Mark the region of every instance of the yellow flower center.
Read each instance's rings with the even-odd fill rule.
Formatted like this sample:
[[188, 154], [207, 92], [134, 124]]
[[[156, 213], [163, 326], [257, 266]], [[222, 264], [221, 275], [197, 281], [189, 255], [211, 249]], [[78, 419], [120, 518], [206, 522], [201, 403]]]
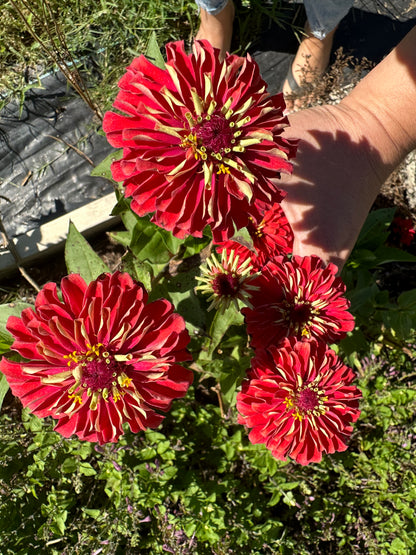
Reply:
[[75, 351], [63, 357], [68, 360], [68, 364], [76, 381], [68, 391], [68, 396], [81, 404], [83, 395], [85, 391], [90, 399], [90, 409], [95, 410], [100, 399], [107, 401], [110, 396], [116, 403], [125, 394], [124, 390], [130, 387], [132, 379], [125, 374], [126, 363], [133, 358], [131, 354], [123, 355], [117, 354], [113, 355], [108, 352], [101, 343], [92, 346], [88, 345], [87, 351], [83, 352]]
[[285, 398], [284, 403], [288, 410], [293, 410], [292, 417], [301, 421], [307, 416], [308, 417], [320, 416], [326, 413], [328, 409], [325, 405], [325, 403], [328, 399], [328, 397], [324, 395], [324, 391], [319, 389], [318, 385], [319, 377], [305, 386], [303, 385], [298, 387]]

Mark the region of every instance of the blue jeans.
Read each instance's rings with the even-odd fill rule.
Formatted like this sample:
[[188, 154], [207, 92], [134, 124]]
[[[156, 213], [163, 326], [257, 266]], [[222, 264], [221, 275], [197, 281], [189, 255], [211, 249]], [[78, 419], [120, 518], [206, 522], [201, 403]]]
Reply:
[[[336, 27], [343, 17], [347, 14], [353, 3], [353, 0], [304, 0], [305, 9], [312, 34], [321, 40], [331, 31]], [[229, 0], [196, 0], [196, 4], [211, 14], [215, 15], [222, 11], [227, 4]]]
[[339, 23], [347, 14], [353, 4], [353, 0], [304, 0], [304, 4], [307, 17], [312, 33], [315, 37], [321, 40], [330, 32], [336, 28]]
[[224, 9], [228, 2], [228, 0], [196, 0], [196, 4], [201, 8], [205, 10], [210, 14], [212, 15], [216, 15]]

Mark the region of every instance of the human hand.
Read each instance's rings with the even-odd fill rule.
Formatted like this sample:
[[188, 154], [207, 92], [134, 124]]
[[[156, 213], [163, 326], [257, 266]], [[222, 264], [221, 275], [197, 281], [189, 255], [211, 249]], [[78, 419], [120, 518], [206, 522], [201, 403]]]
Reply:
[[383, 183], [409, 152], [416, 148], [416, 27], [414, 27], [395, 49], [358, 84], [353, 91], [336, 106], [320, 106], [304, 110], [289, 116], [291, 126], [285, 129], [284, 135], [288, 138], [299, 138], [300, 142], [292, 176], [282, 176], [282, 187], [288, 194], [282, 205], [295, 234], [294, 253], [302, 256], [316, 254], [327, 262], [333, 262], [341, 268], [348, 257], [371, 206]]
[[282, 206], [295, 234], [294, 253], [303, 256], [315, 254], [327, 262], [334, 262], [340, 269], [347, 259], [366, 217], [383, 182], [389, 173], [389, 168], [385, 167], [378, 153], [364, 136], [360, 136], [360, 132], [350, 114], [338, 106], [327, 106], [308, 109], [293, 114], [289, 117], [291, 126], [285, 130], [285, 137], [300, 139], [292, 176], [282, 176], [281, 185], [288, 194]]

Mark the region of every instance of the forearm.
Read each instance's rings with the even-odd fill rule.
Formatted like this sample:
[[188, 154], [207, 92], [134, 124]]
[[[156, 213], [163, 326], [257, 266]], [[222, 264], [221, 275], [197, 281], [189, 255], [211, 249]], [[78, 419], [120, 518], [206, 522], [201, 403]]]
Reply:
[[363, 223], [383, 183], [409, 152], [416, 148], [416, 27], [376, 68], [372, 70], [339, 105], [319, 106], [289, 115], [290, 125], [285, 131], [287, 138], [300, 138], [298, 153], [294, 162], [294, 171], [290, 178], [282, 177], [282, 186], [288, 194], [283, 207], [295, 233], [294, 251], [300, 255], [317, 254], [326, 261], [330, 261], [342, 266], [354, 244]]
[[377, 156], [374, 168], [382, 183], [409, 152], [416, 148], [416, 26], [391, 53], [362, 80], [348, 96], [341, 101], [339, 108], [345, 119], [344, 125], [350, 128], [356, 136], [360, 134], [367, 139]]

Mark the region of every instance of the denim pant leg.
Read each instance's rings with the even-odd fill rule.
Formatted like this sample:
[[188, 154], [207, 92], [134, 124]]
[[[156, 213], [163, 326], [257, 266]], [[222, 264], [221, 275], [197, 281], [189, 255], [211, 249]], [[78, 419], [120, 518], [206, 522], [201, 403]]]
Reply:
[[[331, 31], [336, 27], [343, 17], [347, 14], [353, 3], [353, 0], [303, 0], [307, 16], [313, 35], [320, 39], [322, 39]], [[197, 5], [201, 8], [205, 9], [209, 14], [216, 15], [222, 11], [227, 4], [229, 0], [195, 0]]]
[[348, 12], [353, 4], [353, 0], [304, 0], [304, 4], [308, 21], [313, 35], [321, 40], [331, 31], [336, 27], [341, 20]]
[[201, 8], [205, 10], [210, 14], [212, 15], [216, 15], [224, 9], [228, 2], [228, 0], [196, 0], [196, 4]]

